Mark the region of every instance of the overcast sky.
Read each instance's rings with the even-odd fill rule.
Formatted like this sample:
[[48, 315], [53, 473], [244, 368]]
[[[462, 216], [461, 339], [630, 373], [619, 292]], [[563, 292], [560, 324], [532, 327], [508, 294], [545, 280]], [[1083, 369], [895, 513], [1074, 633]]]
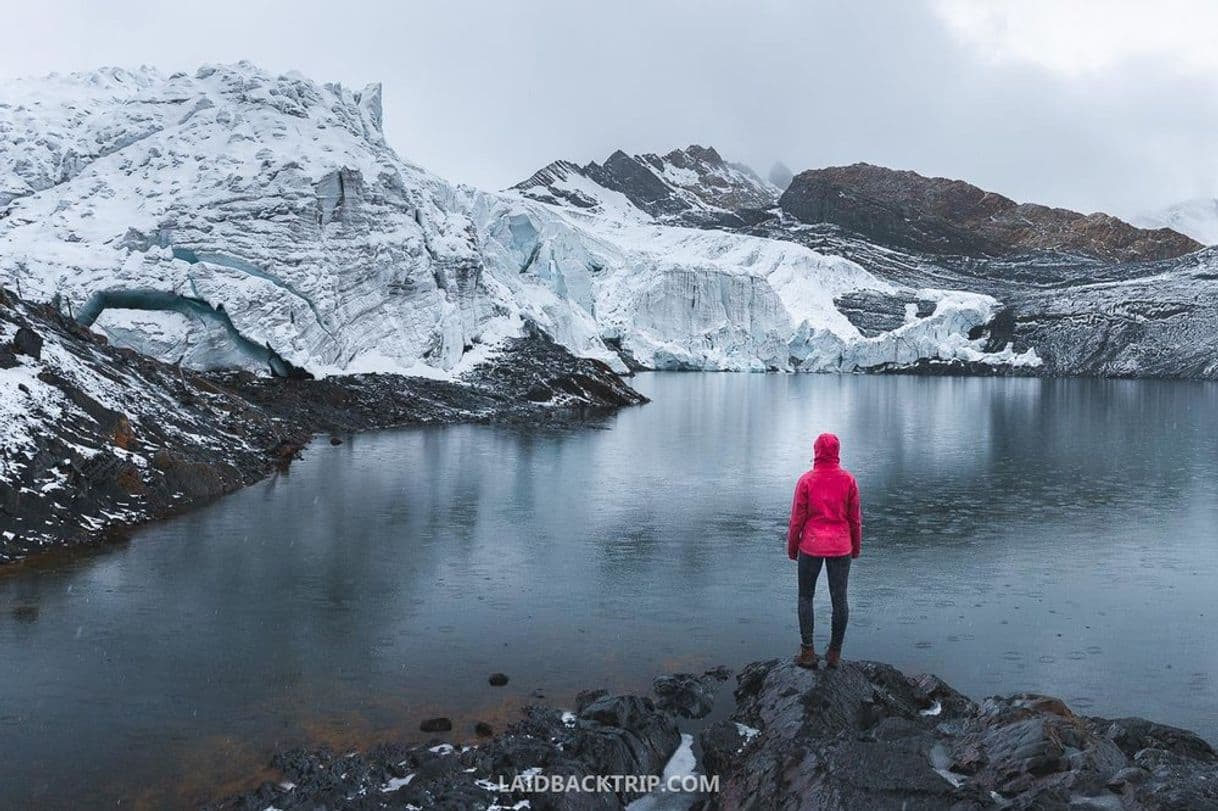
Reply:
[[1175, 0], [1137, 3], [1115, 0], [912, 0], [908, 2], [679, 2], [475, 0], [332, 2], [236, 0], [0, 0], [4, 22], [0, 76], [38, 75], [112, 65], [152, 64], [169, 71], [247, 58], [272, 71], [300, 70], [311, 78], [353, 85], [383, 82], [386, 136], [402, 155], [448, 178], [493, 189], [512, 184], [553, 159], [600, 160], [614, 149], [658, 153], [696, 141], [766, 172], [775, 159], [799, 169], [861, 161], [961, 178], [1018, 199], [1127, 214], [1218, 190], [1218, 2]]

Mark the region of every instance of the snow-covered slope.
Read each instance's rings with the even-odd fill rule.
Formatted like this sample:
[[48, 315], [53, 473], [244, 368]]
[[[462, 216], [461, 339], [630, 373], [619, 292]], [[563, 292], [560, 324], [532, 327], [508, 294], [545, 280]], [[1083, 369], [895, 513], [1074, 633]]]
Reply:
[[[11, 83], [0, 90], [0, 282], [30, 300], [58, 300], [62, 309], [120, 342], [169, 360], [204, 367], [238, 364], [287, 372], [296, 366], [315, 373], [388, 370], [450, 376], [478, 362], [530, 319], [573, 350], [625, 370], [626, 360], [658, 368], [851, 370], [933, 357], [975, 359], [981, 344], [964, 336], [991, 317], [999, 302], [988, 296], [912, 287], [880, 279], [853, 262], [781, 240], [668, 224], [713, 221], [771, 204], [778, 190], [709, 149], [693, 147], [663, 156], [612, 157], [600, 170], [619, 180], [648, 176], [658, 183], [653, 198], [623, 180], [616, 191], [563, 164], [565, 189], [594, 199], [591, 205], [547, 198], [557, 180], [495, 194], [453, 186], [400, 158], [385, 142], [378, 85], [358, 91], [238, 64], [164, 76], [151, 69], [99, 71]], [[862, 289], [931, 302], [880, 334], [862, 335], [834, 304], [838, 296]], [[988, 358], [1003, 363], [1011, 356], [998, 351]]]
[[1132, 220], [1134, 224], [1147, 228], [1170, 228], [1186, 235], [1206, 245], [1218, 245], [1218, 198], [1208, 198], [1202, 197], [1177, 203], [1161, 210], [1142, 214]]
[[[204, 366], [238, 361], [234, 333], [309, 367], [349, 370], [376, 365], [383, 357], [398, 367], [422, 361], [444, 369], [454, 365], [493, 306], [479, 291], [481, 265], [470, 221], [454, 212], [452, 188], [398, 158], [383, 142], [378, 85], [356, 93], [336, 85], [319, 86], [296, 75], [273, 77], [247, 64], [203, 68], [193, 75], [116, 70], [14, 83], [3, 91], [0, 124], [5, 160], [1, 185], [10, 201], [0, 209], [0, 278], [29, 298], [61, 297], [77, 316], [98, 314], [100, 326], [160, 355]], [[130, 310], [144, 300], [155, 314]]]
[[[931, 358], [1038, 364], [1034, 351], [1017, 358], [1002, 352], [984, 357], [964, 334], [992, 318], [999, 302], [990, 296], [895, 284], [882, 280], [848, 259], [822, 254], [792, 242], [722, 231], [613, 220], [597, 215], [503, 196], [476, 194], [474, 212], [488, 267], [511, 269], [511, 273], [488, 272], [486, 283], [501, 286], [497, 298], [516, 302], [522, 316], [553, 326], [557, 339], [579, 352], [592, 353], [599, 344], [619, 352], [628, 363], [648, 368], [673, 369], [849, 371]], [[894, 329], [866, 338], [834, 302], [843, 294], [869, 290], [931, 302], [929, 310], [920, 316], [911, 313]]]

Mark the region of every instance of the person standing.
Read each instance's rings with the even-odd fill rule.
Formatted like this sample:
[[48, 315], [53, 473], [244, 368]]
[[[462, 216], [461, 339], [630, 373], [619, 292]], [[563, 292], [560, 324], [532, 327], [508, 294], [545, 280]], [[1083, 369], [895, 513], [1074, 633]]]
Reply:
[[814, 622], [813, 597], [821, 569], [826, 568], [832, 606], [831, 635], [825, 663], [832, 669], [838, 666], [849, 614], [847, 590], [851, 561], [860, 555], [862, 536], [862, 519], [858, 484], [853, 475], [840, 465], [840, 441], [835, 434], [823, 433], [815, 439], [813, 468], [802, 475], [796, 485], [787, 535], [788, 558], [798, 562], [798, 615], [802, 646], [794, 661], [798, 666], [815, 669], [819, 662], [813, 640]]

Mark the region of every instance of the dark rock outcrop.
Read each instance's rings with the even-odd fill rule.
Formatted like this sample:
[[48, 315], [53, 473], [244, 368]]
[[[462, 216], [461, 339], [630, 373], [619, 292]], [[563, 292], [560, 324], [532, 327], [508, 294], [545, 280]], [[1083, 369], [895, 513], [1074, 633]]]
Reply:
[[807, 224], [833, 223], [882, 245], [941, 254], [980, 256], [1006, 256], [1043, 251], [1055, 251], [1115, 261], [1134, 261], [1172, 258], [1201, 249], [1199, 242], [1169, 229], [1140, 229], [1104, 213], [1085, 214], [1036, 204], [1022, 204], [956, 179], [934, 178], [862, 163], [806, 171], [796, 175], [778, 202], [784, 212]]
[[605, 695], [589, 703], [573, 718], [565, 718], [556, 710], [537, 706], [525, 708], [523, 720], [509, 725], [502, 734], [476, 747], [457, 747], [435, 741], [420, 745], [385, 744], [365, 754], [336, 755], [328, 750], [293, 750], [276, 756], [271, 765], [283, 775], [282, 781], [265, 783], [257, 790], [219, 801], [209, 808], [260, 811], [271, 806], [285, 811], [320, 808], [343, 809], [405, 808], [430, 809], [530, 807], [558, 811], [618, 811], [639, 794], [624, 790], [580, 792], [529, 792], [512, 790], [511, 783], [519, 775], [539, 775], [567, 780], [600, 775], [659, 775], [681, 739], [673, 719], [655, 707], [647, 697]]
[[[1025, 693], [974, 702], [933, 675], [906, 676], [888, 664], [847, 661], [837, 670], [809, 671], [775, 660], [747, 665], [737, 678], [736, 709], [731, 718], [705, 727], [697, 735], [701, 774], [719, 777], [719, 794], [698, 798], [698, 809], [834, 811], [980, 811], [984, 809], [1136, 811], [1213, 811], [1218, 808], [1218, 755], [1207, 742], [1188, 731], [1137, 718], [1107, 719], [1077, 715], [1057, 698]], [[383, 745], [368, 753], [337, 756], [327, 750], [284, 752], [272, 760], [283, 779], [211, 806], [216, 809], [393, 808], [511, 808], [527, 799], [532, 809], [619, 809], [638, 795], [627, 790], [529, 793], [510, 789], [513, 778], [527, 774], [561, 779], [621, 775], [660, 775], [681, 739], [673, 717], [647, 698], [581, 692], [576, 714], [534, 705], [495, 738], [460, 748], [434, 740], [422, 745]], [[719, 669], [704, 675], [674, 674], [671, 684], [684, 685], [724, 675]], [[480, 724], [476, 734], [490, 736], [490, 725]]]
[[699, 735], [707, 769], [722, 778], [720, 794], [709, 801], [712, 809], [955, 809], [1208, 809], [1218, 808], [1218, 756], [1207, 743], [1191, 733], [1140, 719], [1107, 720], [1076, 715], [1058, 699], [1026, 693], [975, 703], [932, 676], [909, 678], [887, 664], [849, 661], [834, 671], [804, 671], [787, 662], [771, 661], [750, 665], [739, 675], [734, 720], [713, 725]]
[[0, 564], [55, 548], [101, 540], [128, 527], [179, 512], [287, 468], [315, 435], [406, 425], [481, 421], [527, 421], [531, 424], [582, 419], [645, 400], [601, 362], [576, 358], [536, 329], [508, 343], [459, 383], [382, 374], [306, 379], [260, 377], [244, 371], [199, 373], [113, 346], [52, 307], [24, 303], [10, 294], [0, 299], [0, 335], [14, 337], [0, 341], [0, 375], [6, 415], [13, 423], [0, 452]]
[[912, 306], [911, 315], [916, 318], [926, 317], [934, 312], [936, 305], [934, 301], [920, 298], [913, 294], [890, 294], [872, 290], [861, 290], [846, 293], [835, 298], [834, 305], [866, 337], [872, 337], [898, 328], [907, 322], [907, 309]]
[[653, 681], [653, 691], [658, 698], [657, 705], [662, 709], [684, 718], [695, 719], [703, 718], [713, 710], [715, 693], [714, 678], [708, 675], [700, 676], [688, 673], [664, 674]]
[[15, 354], [22, 354], [37, 360], [41, 359], [43, 340], [38, 334], [29, 328], [23, 326], [18, 329], [12, 342], [12, 349]]

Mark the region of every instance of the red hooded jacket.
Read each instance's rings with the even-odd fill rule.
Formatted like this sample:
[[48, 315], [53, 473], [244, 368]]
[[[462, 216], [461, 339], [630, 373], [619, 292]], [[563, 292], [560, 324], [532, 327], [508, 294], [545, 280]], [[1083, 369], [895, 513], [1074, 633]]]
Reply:
[[798, 479], [791, 511], [788, 535], [788, 556], [795, 561], [800, 550], [811, 556], [830, 557], [849, 555], [856, 558], [860, 555], [862, 534], [861, 510], [858, 487], [853, 475], [840, 466], [840, 441], [834, 434], [820, 434], [814, 444], [814, 467]]

